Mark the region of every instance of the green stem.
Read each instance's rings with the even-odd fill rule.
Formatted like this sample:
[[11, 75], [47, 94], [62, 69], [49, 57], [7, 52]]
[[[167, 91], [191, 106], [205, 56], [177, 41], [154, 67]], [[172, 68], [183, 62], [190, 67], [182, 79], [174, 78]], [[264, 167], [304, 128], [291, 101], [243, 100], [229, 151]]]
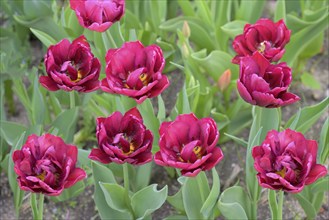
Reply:
[[129, 174], [128, 167], [128, 163], [124, 163], [123, 165], [123, 169], [124, 183], [124, 187], [128, 193], [129, 191]]
[[75, 106], [75, 93], [76, 92], [72, 91], [68, 94], [70, 94], [70, 109], [73, 109]]
[[269, 208], [270, 206], [271, 215], [272, 219], [278, 219], [278, 206], [276, 198], [276, 191], [274, 190], [269, 190], [268, 194]]
[[43, 212], [44, 196], [43, 194], [39, 194], [39, 199], [37, 199], [37, 193], [32, 193], [31, 196], [31, 205], [33, 217], [34, 220], [42, 220], [43, 218]]
[[200, 174], [196, 176], [198, 187], [200, 191], [201, 197], [201, 201], [204, 202], [206, 201], [205, 194], [203, 190], [203, 184], [201, 178], [201, 174], [200, 176], [201, 172]]
[[276, 219], [282, 220], [282, 211], [283, 205], [284, 193], [281, 189], [278, 193], [278, 198], [279, 196], [278, 201], [278, 210], [277, 214], [278, 213], [277, 217], [279, 217]]

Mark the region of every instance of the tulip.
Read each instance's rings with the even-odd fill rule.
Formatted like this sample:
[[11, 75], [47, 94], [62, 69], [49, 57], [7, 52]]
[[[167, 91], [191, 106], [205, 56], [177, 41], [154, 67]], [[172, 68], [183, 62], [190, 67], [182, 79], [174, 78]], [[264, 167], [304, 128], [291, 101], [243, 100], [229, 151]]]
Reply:
[[142, 103], [145, 99], [154, 97], [158, 95], [169, 86], [169, 79], [164, 75], [162, 75], [162, 71], [165, 65], [165, 60], [163, 56], [161, 48], [156, 45], [153, 45], [145, 47], [138, 41], [134, 42], [129, 42], [124, 44], [121, 48], [108, 50], [106, 57], [106, 78], [101, 81], [101, 89], [106, 92], [125, 95], [135, 99], [138, 104]]
[[271, 62], [275, 62], [279, 60], [283, 55], [285, 51], [284, 46], [290, 41], [290, 37], [291, 31], [287, 29], [287, 28], [283, 20], [279, 20], [279, 21], [275, 23], [269, 19], [264, 18], [259, 20], [254, 24], [246, 24], [244, 28], [243, 34], [236, 36], [233, 42], [233, 48], [238, 55], [233, 58], [232, 62], [238, 65], [242, 57], [250, 56], [256, 51], [262, 54], [267, 60]]
[[27, 139], [21, 150], [14, 151], [12, 158], [14, 162], [14, 170], [18, 176], [17, 181], [18, 179], [19, 186], [22, 190], [29, 191], [36, 193], [42, 193], [51, 196], [55, 196], [60, 195], [63, 190], [72, 186], [77, 182], [85, 178], [86, 174], [84, 170], [76, 167], [78, 151], [76, 146], [67, 144], [59, 137], [50, 134], [46, 134], [39, 137], [38, 135], [32, 134]]
[[168, 122], [163, 122], [160, 127], [159, 134], [160, 132], [160, 139], [159, 141], [160, 151], [155, 154], [155, 163], [162, 166], [168, 166], [180, 169], [182, 175], [191, 177], [196, 176], [199, 172], [211, 169], [223, 158], [223, 154], [220, 148], [216, 147], [219, 136], [217, 126], [214, 120], [210, 118], [205, 118], [199, 119], [192, 113], [180, 115], [174, 121]]
[[241, 59], [240, 66], [240, 74], [239, 78], [237, 82], [237, 86], [240, 96], [247, 102], [251, 104], [269, 108], [273, 108], [288, 105], [293, 103], [299, 100], [299, 97], [291, 93], [287, 92], [288, 86], [290, 85], [292, 78], [291, 70], [285, 63], [281, 63], [274, 65], [270, 64], [268, 60], [261, 55], [260, 53], [256, 52], [250, 57], [245, 57]]
[[62, 41], [55, 45], [50, 46], [45, 56], [44, 62], [46, 67], [47, 76], [40, 76], [39, 81], [45, 88], [51, 91], [56, 91], [60, 89], [67, 91], [75, 90], [79, 92], [91, 92], [99, 89], [99, 74], [101, 69], [101, 65], [98, 59], [94, 57], [91, 51], [90, 46], [83, 35], [76, 39], [71, 44], [67, 39], [63, 39]]
[[281, 132], [273, 130], [268, 132], [266, 138], [260, 146], [255, 146], [252, 150], [252, 155], [254, 159], [254, 166], [257, 172], [258, 172], [257, 177], [260, 185], [263, 187], [275, 190], [282, 190], [287, 192], [296, 193], [302, 191], [305, 185], [313, 184], [317, 179], [326, 175], [327, 171], [326, 167], [316, 163], [317, 151], [317, 142], [313, 140], [307, 140], [301, 133], [288, 129]]
[[124, 13], [125, 7], [125, 0], [70, 0], [70, 5], [71, 9], [75, 11], [76, 15], [81, 26], [88, 29], [99, 32], [103, 32], [107, 30], [112, 24], [120, 20]]
[[98, 161], [105, 164], [113, 162], [120, 164], [127, 163], [137, 165], [141, 165], [150, 162], [152, 159], [152, 153], [151, 153], [153, 138], [151, 131], [146, 129], [145, 125], [143, 124], [143, 120], [137, 108], [133, 108], [123, 115], [118, 111], [106, 118], [101, 117], [97, 118], [96, 136], [98, 141], [99, 148], [93, 149], [92, 150], [89, 156], [90, 159]]

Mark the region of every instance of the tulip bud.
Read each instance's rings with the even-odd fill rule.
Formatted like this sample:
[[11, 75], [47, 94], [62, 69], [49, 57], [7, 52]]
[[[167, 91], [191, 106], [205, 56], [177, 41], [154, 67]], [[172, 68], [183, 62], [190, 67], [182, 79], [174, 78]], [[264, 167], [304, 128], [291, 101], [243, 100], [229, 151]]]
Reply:
[[183, 25], [182, 32], [184, 36], [184, 37], [189, 38], [191, 33], [190, 28], [187, 21], [184, 21]]
[[183, 57], [187, 58], [189, 55], [190, 54], [189, 49], [186, 44], [187, 43], [183, 43], [181, 47], [181, 49]]
[[230, 83], [231, 79], [231, 70], [229, 69], [225, 70], [224, 72], [219, 78], [217, 83], [219, 88], [221, 91], [222, 93], [225, 89], [226, 90]]

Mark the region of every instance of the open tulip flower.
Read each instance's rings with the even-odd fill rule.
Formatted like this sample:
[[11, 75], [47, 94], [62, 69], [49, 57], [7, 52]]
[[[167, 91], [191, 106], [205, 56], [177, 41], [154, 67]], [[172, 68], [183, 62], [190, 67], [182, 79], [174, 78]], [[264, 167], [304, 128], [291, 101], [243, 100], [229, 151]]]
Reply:
[[113, 23], [119, 21], [124, 14], [125, 6], [125, 0], [70, 0], [70, 5], [71, 9], [75, 11], [76, 15], [81, 26], [88, 29], [99, 32], [103, 32], [107, 30]]
[[311, 184], [321, 177], [325, 176], [328, 170], [322, 165], [316, 164], [317, 152], [317, 142], [313, 140], [307, 140], [301, 133], [288, 129], [281, 132], [273, 130], [267, 133], [267, 135], [263, 143], [259, 146], [255, 146], [252, 150], [252, 155], [255, 161], [254, 166], [258, 173], [257, 175], [259, 184], [263, 187], [275, 190], [282, 190], [287, 192], [296, 193], [302, 191], [305, 185]]
[[109, 163], [114, 162], [119, 164], [128, 163], [136, 165], [141, 165], [150, 162], [152, 159], [152, 154], [151, 152], [153, 139], [153, 135], [149, 129], [148, 131], [143, 123], [143, 120], [137, 108], [133, 108], [123, 115], [118, 111], [106, 118], [101, 117], [97, 118], [97, 125], [96, 134], [98, 141], [99, 148], [92, 150], [89, 156], [90, 159], [99, 161], [106, 164]]
[[182, 175], [192, 177], [197, 175], [200, 171], [209, 170], [222, 160], [223, 156], [221, 149], [216, 146], [219, 136], [217, 126], [214, 120], [210, 118], [205, 118], [199, 119], [192, 113], [188, 114], [179, 115], [175, 121], [167, 122], [163, 122], [160, 127], [159, 134], [160, 132], [160, 142], [159, 140], [160, 151], [155, 154], [155, 163], [162, 166], [168, 166], [181, 169]]
[[86, 174], [84, 170], [75, 167], [77, 160], [78, 151], [76, 146], [67, 144], [59, 137], [50, 134], [46, 134], [39, 137], [39, 136], [33, 134], [28, 137], [26, 142], [23, 146], [21, 150], [17, 150], [13, 152], [14, 169], [18, 177], [18, 181], [19, 185], [22, 190], [30, 191], [36, 193], [42, 193], [51, 196], [57, 196], [66, 188], [73, 186], [77, 182], [85, 178]]
[[98, 59], [94, 57], [91, 51], [90, 46], [85, 37], [82, 35], [71, 43], [66, 39], [64, 39], [57, 44], [49, 47], [47, 53], [46, 53], [44, 62], [46, 67], [47, 76], [42, 76], [38, 79], [42, 86], [51, 91], [56, 91], [60, 89], [67, 91], [75, 90], [79, 92], [91, 92], [99, 89], [99, 74], [101, 69], [101, 65]]
[[288, 105], [293, 103], [299, 100], [299, 97], [294, 94], [287, 92], [288, 86], [290, 85], [292, 78], [291, 69], [284, 63], [274, 64], [272, 65], [267, 59], [263, 57], [260, 53], [256, 52], [250, 57], [245, 57], [241, 59], [240, 66], [240, 74], [239, 78], [237, 82], [237, 86], [240, 96], [247, 102], [253, 105], [257, 105], [262, 107], [273, 108]]
[[163, 56], [161, 48], [156, 45], [152, 45], [145, 47], [138, 41], [134, 42], [126, 42], [121, 48], [108, 50], [106, 57], [106, 78], [101, 81], [101, 89], [106, 92], [125, 95], [135, 99], [140, 104], [147, 98], [154, 97], [158, 95], [169, 86], [169, 81], [167, 77], [161, 73], [165, 65], [165, 60]]
[[262, 54], [265, 58], [271, 62], [275, 62], [279, 60], [283, 55], [285, 51], [284, 46], [290, 41], [290, 37], [291, 31], [287, 29], [285, 24], [282, 19], [275, 23], [269, 19], [262, 18], [258, 20], [255, 24], [247, 24], [245, 25], [243, 34], [236, 36], [233, 42], [233, 48], [238, 55], [233, 58], [232, 63], [239, 64], [241, 58], [246, 56], [250, 56], [256, 51]]

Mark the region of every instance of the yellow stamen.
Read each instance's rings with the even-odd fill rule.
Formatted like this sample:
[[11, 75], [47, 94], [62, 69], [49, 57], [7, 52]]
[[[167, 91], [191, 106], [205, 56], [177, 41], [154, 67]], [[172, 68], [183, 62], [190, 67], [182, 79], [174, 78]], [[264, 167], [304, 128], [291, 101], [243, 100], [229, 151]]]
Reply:
[[145, 87], [148, 83], [148, 78], [147, 74], [143, 73], [139, 76], [139, 78], [142, 82]]
[[46, 174], [46, 173], [44, 170], [42, 173], [36, 176], [38, 178], [43, 181], [44, 181]]
[[257, 49], [259, 51], [257, 52], [263, 53], [265, 51], [266, 47], [264, 42], [260, 43], [260, 44]]
[[199, 146], [197, 146], [193, 148], [193, 151], [197, 158], [200, 159], [202, 156], [201, 152], [202, 148]]
[[133, 143], [131, 141], [130, 145], [129, 150], [128, 152], [124, 152], [122, 151], [124, 155], [129, 155], [135, 151], [135, 147]]
[[285, 167], [279, 171], [278, 171], [274, 173], [279, 174], [283, 179], [285, 177], [286, 171], [286, 167]]
[[77, 75], [77, 79], [73, 80], [70, 80], [75, 83], [80, 81], [82, 79], [82, 75], [81, 70], [79, 70]]

